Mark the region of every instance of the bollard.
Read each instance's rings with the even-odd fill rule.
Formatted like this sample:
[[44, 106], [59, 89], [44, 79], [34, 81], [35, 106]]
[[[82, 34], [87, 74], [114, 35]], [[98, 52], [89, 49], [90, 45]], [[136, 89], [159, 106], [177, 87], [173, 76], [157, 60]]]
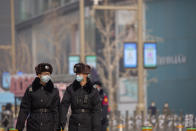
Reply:
[[125, 131], [128, 131], [129, 125], [129, 113], [130, 112], [126, 111], [125, 118]]
[[142, 126], [142, 131], [152, 131], [152, 126], [144, 126], [143, 128]]
[[9, 128], [9, 131], [18, 131], [18, 129], [13, 128]]
[[196, 131], [196, 128], [187, 128], [187, 131]]
[[5, 131], [5, 129], [4, 128], [0, 128], [0, 131]]
[[178, 130], [179, 131], [183, 131], [184, 126], [181, 124], [180, 124], [176, 126]]
[[142, 127], [142, 131], [152, 131], [152, 126], [144, 126], [146, 127]]
[[109, 131], [109, 125], [106, 130], [107, 131]]
[[126, 127], [122, 124], [120, 124], [117, 126], [118, 130], [119, 131], [123, 131], [123, 127], [124, 128]]

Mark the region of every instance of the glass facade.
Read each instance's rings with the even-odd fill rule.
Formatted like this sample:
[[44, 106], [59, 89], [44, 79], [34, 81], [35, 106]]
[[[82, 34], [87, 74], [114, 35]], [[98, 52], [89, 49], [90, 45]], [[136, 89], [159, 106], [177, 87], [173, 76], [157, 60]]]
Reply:
[[40, 15], [44, 13], [45, 12], [58, 7], [62, 6], [71, 2], [74, 2], [78, 0], [19, 0], [19, 22], [24, 21], [32, 17]]

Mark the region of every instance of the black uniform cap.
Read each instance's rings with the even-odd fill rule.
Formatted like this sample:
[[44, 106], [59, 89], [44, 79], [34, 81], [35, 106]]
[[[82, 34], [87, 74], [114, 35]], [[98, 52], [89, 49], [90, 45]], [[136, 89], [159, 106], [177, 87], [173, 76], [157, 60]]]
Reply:
[[91, 70], [91, 67], [89, 65], [82, 63], [78, 63], [74, 65], [74, 73], [81, 73], [86, 74], [90, 74]]
[[48, 63], [41, 63], [39, 64], [35, 67], [35, 70], [37, 75], [42, 73], [43, 72], [50, 72], [51, 75], [53, 71], [53, 67]]

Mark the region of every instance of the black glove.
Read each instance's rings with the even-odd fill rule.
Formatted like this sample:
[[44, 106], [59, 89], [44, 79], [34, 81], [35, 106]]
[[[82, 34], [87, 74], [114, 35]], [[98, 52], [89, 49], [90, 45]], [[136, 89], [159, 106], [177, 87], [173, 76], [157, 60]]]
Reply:
[[62, 123], [61, 122], [58, 126], [57, 131], [64, 131], [64, 127]]
[[108, 120], [109, 119], [105, 118], [101, 120], [101, 124], [103, 125], [108, 124]]
[[106, 119], [102, 119], [101, 121], [102, 125], [106, 123]]
[[56, 129], [56, 131], [64, 131], [64, 129], [63, 128], [60, 128]]

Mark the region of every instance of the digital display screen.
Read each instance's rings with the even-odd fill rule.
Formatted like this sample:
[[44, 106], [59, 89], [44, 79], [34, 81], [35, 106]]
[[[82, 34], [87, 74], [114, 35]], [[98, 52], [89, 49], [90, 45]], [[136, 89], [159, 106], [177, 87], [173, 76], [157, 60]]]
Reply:
[[11, 77], [9, 72], [3, 72], [2, 81], [3, 88], [4, 88], [8, 89], [10, 86], [10, 77]]
[[147, 68], [153, 68], [157, 67], [157, 44], [155, 43], [144, 43], [144, 67]]
[[124, 59], [123, 57], [124, 63], [124, 67], [127, 68], [136, 68], [137, 66], [137, 47], [136, 43], [132, 42], [128, 42], [124, 43]]
[[72, 75], [74, 74], [73, 67], [74, 69], [74, 65], [80, 62], [80, 56], [69, 56], [69, 60], [68, 58], [69, 62], [69, 74]]
[[86, 56], [86, 64], [90, 65], [92, 67], [96, 68], [96, 56]]

